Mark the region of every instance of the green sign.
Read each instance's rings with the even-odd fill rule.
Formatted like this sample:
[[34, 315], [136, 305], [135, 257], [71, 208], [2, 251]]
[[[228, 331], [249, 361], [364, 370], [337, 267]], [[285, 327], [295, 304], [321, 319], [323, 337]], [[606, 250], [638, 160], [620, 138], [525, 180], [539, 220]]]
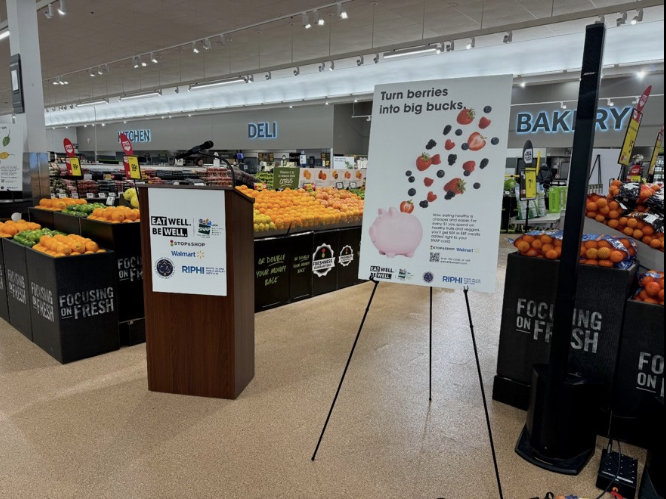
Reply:
[[274, 169], [274, 190], [294, 189], [294, 190], [299, 188], [300, 174], [301, 170], [298, 168], [284, 168], [280, 167]]

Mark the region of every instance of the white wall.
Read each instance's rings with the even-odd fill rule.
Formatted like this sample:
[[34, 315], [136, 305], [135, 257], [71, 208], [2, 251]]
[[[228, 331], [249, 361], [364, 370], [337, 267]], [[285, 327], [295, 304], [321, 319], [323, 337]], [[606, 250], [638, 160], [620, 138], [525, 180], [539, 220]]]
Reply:
[[47, 150], [60, 154], [64, 154], [64, 139], [67, 138], [73, 142], [71, 143], [78, 144], [77, 132], [76, 128], [70, 128], [68, 129], [60, 128], [54, 130], [48, 129], [46, 130]]

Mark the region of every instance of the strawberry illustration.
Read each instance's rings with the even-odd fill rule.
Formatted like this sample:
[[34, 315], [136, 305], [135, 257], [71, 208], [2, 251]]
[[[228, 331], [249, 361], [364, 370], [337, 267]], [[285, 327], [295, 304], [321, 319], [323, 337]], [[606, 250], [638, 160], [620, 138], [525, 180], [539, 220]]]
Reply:
[[432, 191], [428, 193], [427, 199], [429, 203], [431, 203], [435, 202], [438, 198], [437, 194], [436, 196]]
[[424, 181], [424, 183], [426, 187], [430, 187], [434, 184], [434, 180], [430, 178], [425, 178]]
[[432, 157], [432, 164], [434, 165], [438, 165], [442, 164], [442, 160], [440, 155], [438, 154], [437, 154]]
[[464, 194], [466, 190], [466, 185], [465, 181], [459, 178], [455, 178], [448, 182], [444, 187], [444, 191], [447, 192], [447, 197], [449, 196], [453, 197], [456, 195]]
[[416, 161], [416, 165], [417, 169], [421, 172], [425, 171], [432, 166], [432, 158], [427, 153], [423, 153], [422, 155], [418, 157]]
[[468, 143], [470, 151], [480, 151], [487, 145], [486, 138], [479, 133], [475, 131], [470, 137]]
[[471, 173], [475, 171], [476, 167], [476, 162], [473, 161], [469, 161], [463, 164], [463, 169], [465, 172], [469, 172]]
[[406, 213], [408, 214], [413, 212], [415, 208], [412, 200], [408, 201], [406, 201], [402, 202], [400, 206], [400, 210], [402, 213]]
[[484, 130], [489, 127], [492, 123], [492, 121], [486, 117], [482, 117], [479, 123], [479, 127], [483, 130]]
[[457, 122], [461, 125], [470, 125], [475, 121], [476, 113], [473, 109], [464, 109], [458, 114]]
[[452, 141], [449, 139], [448, 139], [445, 144], [445, 148], [448, 152], [456, 147], [456, 144]]

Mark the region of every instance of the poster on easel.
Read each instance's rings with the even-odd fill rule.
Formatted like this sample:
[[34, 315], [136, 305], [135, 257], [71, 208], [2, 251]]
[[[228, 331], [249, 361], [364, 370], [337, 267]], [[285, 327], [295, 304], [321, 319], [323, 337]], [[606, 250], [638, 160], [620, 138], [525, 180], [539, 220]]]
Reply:
[[451, 289], [465, 289], [493, 293], [496, 287], [504, 177], [508, 142], [513, 76], [507, 76], [401, 83], [376, 87], [372, 120], [359, 278]]
[[0, 125], [0, 191], [14, 191], [19, 192], [23, 190], [23, 151], [22, 128], [15, 125], [10, 125]]

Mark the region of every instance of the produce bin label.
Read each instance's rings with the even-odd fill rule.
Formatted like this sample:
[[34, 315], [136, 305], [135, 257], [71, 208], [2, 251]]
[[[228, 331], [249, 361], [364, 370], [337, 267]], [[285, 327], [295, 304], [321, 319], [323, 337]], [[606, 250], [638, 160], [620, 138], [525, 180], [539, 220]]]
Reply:
[[227, 296], [227, 264], [225, 191], [217, 191], [172, 189], [152, 189], [149, 197], [151, 252], [151, 270], [153, 274], [153, 292], [217, 296]]
[[27, 304], [27, 298], [25, 277], [22, 275], [8, 268], [7, 273], [7, 282], [9, 294], [17, 301], [23, 304]]
[[375, 269], [400, 269], [403, 275], [414, 275], [415, 279], [403, 281], [416, 285], [455, 289], [469, 288], [474, 291], [494, 293], [496, 285], [503, 189], [509, 129], [512, 75], [492, 77], [404, 83], [378, 86], [375, 91], [369, 161], [366, 184], [365, 212], [359, 275], [360, 279], [395, 280], [395, 272], [382, 272]]
[[312, 270], [315, 275], [319, 277], [326, 277], [335, 267], [335, 253], [331, 246], [327, 244], [321, 244], [316, 250], [313, 256]]
[[60, 316], [62, 320], [74, 319], [72, 320], [86, 319], [115, 312], [114, 287], [105, 287], [87, 291], [60, 295], [59, 300]]

